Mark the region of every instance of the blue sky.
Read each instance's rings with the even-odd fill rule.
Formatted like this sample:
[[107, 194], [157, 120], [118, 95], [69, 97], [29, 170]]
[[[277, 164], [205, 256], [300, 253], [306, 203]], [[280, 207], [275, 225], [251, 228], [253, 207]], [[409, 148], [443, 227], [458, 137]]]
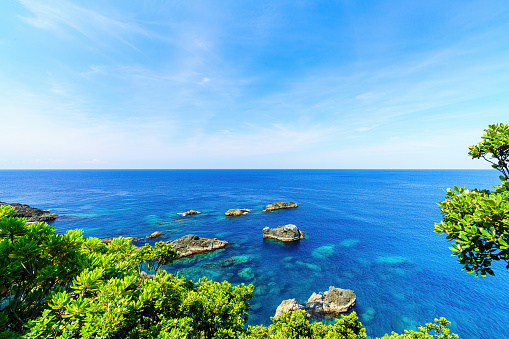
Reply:
[[173, 1], [19, 0], [0, 3], [0, 169], [17, 168], [489, 168], [487, 163], [467, 157], [467, 146], [477, 142], [487, 124], [509, 121], [509, 1], [498, 1]]

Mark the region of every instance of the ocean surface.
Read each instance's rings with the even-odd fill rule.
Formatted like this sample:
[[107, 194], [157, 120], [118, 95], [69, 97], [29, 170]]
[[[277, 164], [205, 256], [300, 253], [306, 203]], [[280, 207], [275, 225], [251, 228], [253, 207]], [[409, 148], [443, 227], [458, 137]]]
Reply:
[[[165, 267], [169, 272], [197, 280], [203, 276], [216, 281], [227, 280], [235, 284], [243, 283], [256, 285], [248, 324], [270, 324], [270, 319], [281, 300], [294, 298], [304, 304], [313, 292], [325, 291], [331, 286], [354, 290], [357, 296], [355, 310], [372, 338], [394, 331], [402, 332], [443, 316], [452, 322], [451, 328], [462, 338], [509, 338], [509, 274], [502, 264], [495, 267], [496, 277], [477, 278], [463, 270], [451, 254], [446, 236], [433, 233], [434, 222], [440, 221], [441, 217], [437, 202], [444, 199], [446, 187], [491, 188], [499, 183], [498, 174], [495, 170], [1, 170], [0, 175], [0, 201], [25, 203], [38, 208], [49, 209], [61, 216], [53, 223], [58, 233], [77, 228], [84, 230], [84, 235], [102, 238], [119, 236], [142, 237], [157, 231], [165, 232], [162, 237], [149, 241], [171, 240], [190, 234], [227, 240], [232, 244], [222, 250], [179, 261]], [[287, 244], [262, 239], [262, 228], [290, 224], [296, 224], [305, 234], [305, 238], [295, 243]], [[275, 201], [297, 202], [298, 208], [263, 213], [264, 206]], [[230, 208], [250, 208], [249, 214], [238, 217], [225, 217], [223, 213]], [[182, 217], [178, 214], [190, 209], [201, 211], [199, 215]], [[232, 257], [234, 264], [225, 267], [217, 263]]]

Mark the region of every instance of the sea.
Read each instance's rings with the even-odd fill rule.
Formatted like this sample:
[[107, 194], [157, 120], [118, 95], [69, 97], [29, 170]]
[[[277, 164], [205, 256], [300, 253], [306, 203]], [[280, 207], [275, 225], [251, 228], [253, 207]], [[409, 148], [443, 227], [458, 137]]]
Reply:
[[[502, 263], [494, 266], [496, 276], [474, 278], [473, 274], [466, 272], [451, 254], [447, 237], [433, 232], [435, 223], [442, 219], [436, 202], [443, 201], [447, 187], [491, 188], [499, 183], [498, 173], [493, 170], [0, 170], [0, 201], [24, 203], [56, 213], [60, 216], [52, 223], [59, 234], [72, 229], [82, 229], [87, 237], [109, 238], [121, 236], [139, 238], [157, 231], [164, 233], [160, 238], [145, 240], [151, 243], [173, 240], [188, 234], [229, 241], [230, 245], [221, 250], [180, 260], [164, 267], [168, 272], [196, 280], [203, 277], [220, 282], [226, 280], [234, 284], [251, 284], [255, 286], [248, 323], [269, 325], [277, 307], [282, 300], [294, 298], [304, 304], [312, 293], [326, 291], [332, 286], [355, 291], [358, 300], [354, 308], [371, 339], [394, 331], [400, 333], [444, 316], [451, 322], [450, 328], [462, 338], [509, 338], [509, 272]], [[294, 244], [262, 239], [262, 228], [294, 224], [304, 233], [305, 237]], [[298, 203], [300, 207], [270, 212], [263, 212], [265, 205], [278, 201]], [[249, 209], [249, 213], [238, 217], [225, 217], [224, 212], [232, 208]], [[201, 211], [198, 215], [184, 217], [179, 214], [190, 209]]]

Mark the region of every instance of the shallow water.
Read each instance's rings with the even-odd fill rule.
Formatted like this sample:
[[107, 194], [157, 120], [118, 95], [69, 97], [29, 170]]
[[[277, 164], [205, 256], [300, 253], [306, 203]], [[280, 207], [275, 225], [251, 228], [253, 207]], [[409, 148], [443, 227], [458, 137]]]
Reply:
[[[330, 285], [355, 290], [358, 304], [354, 308], [371, 337], [414, 328], [443, 315], [452, 322], [453, 331], [463, 338], [505, 338], [509, 321], [509, 307], [507, 303], [509, 288], [509, 274], [501, 264], [496, 270], [497, 276], [477, 279], [465, 272], [450, 254], [445, 236], [433, 233], [433, 223], [442, 220], [436, 202], [444, 199], [446, 187], [456, 186], [490, 188], [498, 183], [496, 171], [436, 170], [112, 170], [15, 171], [0, 171], [0, 201], [26, 203], [38, 208], [51, 209], [61, 216], [53, 223], [58, 232], [79, 228], [85, 230], [85, 236], [108, 237], [122, 236], [143, 237], [155, 231], [167, 232], [161, 237], [149, 241], [172, 240], [190, 233], [230, 241], [231, 245], [222, 250], [181, 260], [165, 268], [169, 271], [195, 280], [204, 276], [217, 281], [252, 284], [256, 285], [249, 324], [268, 324], [281, 300], [292, 298], [304, 303], [313, 292], [326, 291]], [[305, 238], [295, 243], [287, 244], [262, 239], [262, 229], [290, 223], [297, 225], [305, 234]], [[301, 207], [263, 213], [264, 206], [275, 201], [296, 201]], [[252, 211], [239, 217], [225, 217], [222, 213], [231, 208], [246, 208]], [[203, 212], [198, 215], [182, 217], [177, 213], [192, 209]], [[480, 311], [489, 314], [482, 317]]]

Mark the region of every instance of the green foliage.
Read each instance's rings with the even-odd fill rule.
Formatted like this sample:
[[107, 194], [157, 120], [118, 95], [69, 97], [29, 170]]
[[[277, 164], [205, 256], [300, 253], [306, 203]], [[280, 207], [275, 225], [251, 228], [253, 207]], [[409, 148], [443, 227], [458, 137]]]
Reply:
[[509, 170], [508, 166], [509, 156], [509, 125], [501, 123], [497, 124], [489, 125], [481, 139], [479, 143], [469, 147], [469, 155], [474, 159], [482, 158], [491, 163], [493, 168], [497, 169], [502, 173], [501, 180], [509, 181]]
[[305, 338], [322, 339], [366, 339], [366, 332], [354, 311], [349, 315], [343, 316], [339, 319], [335, 319], [335, 324], [326, 326], [322, 322], [309, 323], [310, 315], [301, 310], [293, 312], [284, 312], [280, 315], [272, 318], [272, 323], [269, 327], [259, 326], [248, 327], [246, 334], [240, 338], [269, 339], [301, 339]]
[[[505, 124], [489, 125], [479, 144], [469, 147], [469, 155], [473, 158], [483, 158], [492, 163], [492, 166], [503, 174], [500, 178], [504, 181], [492, 191], [488, 190], [469, 190], [462, 188], [447, 189], [446, 200], [438, 203], [444, 220], [435, 224], [435, 232], [448, 234], [446, 238], [453, 241], [450, 248], [454, 256], [458, 256], [458, 262], [463, 265], [463, 269], [475, 274], [475, 277], [495, 274], [491, 267], [493, 261], [505, 261], [509, 269], [509, 188], [508, 165], [507, 161], [509, 156], [509, 126]], [[496, 162], [489, 160], [496, 158]]]
[[450, 329], [446, 327], [451, 324], [443, 317], [439, 319], [434, 319], [434, 323], [428, 323], [424, 326], [420, 326], [418, 329], [418, 332], [405, 330], [403, 334], [398, 334], [394, 332], [390, 335], [387, 334], [380, 339], [434, 339], [448, 339], [459, 338], [459, 336], [453, 333], [450, 333]]
[[[203, 279], [196, 283], [170, 275], [159, 269], [164, 265], [172, 262], [178, 255], [168, 244], [159, 241], [154, 248], [147, 245], [141, 248], [133, 246], [130, 239], [122, 238], [114, 239], [107, 245], [95, 238], [83, 238], [81, 230], [69, 231], [63, 235], [56, 235], [53, 227], [45, 223], [27, 224], [25, 219], [8, 217], [13, 214], [14, 209], [8, 206], [0, 206], [0, 297], [3, 307], [0, 313], [0, 338], [6, 337], [42, 338], [51, 337], [74, 338], [101, 338], [124, 337], [149, 338], [157, 337], [168, 338], [234, 338], [238, 332], [242, 332], [249, 308], [247, 301], [252, 297], [253, 286], [233, 286], [227, 282], [217, 283]], [[143, 280], [140, 276], [140, 267], [144, 263], [157, 272], [155, 278]]]

